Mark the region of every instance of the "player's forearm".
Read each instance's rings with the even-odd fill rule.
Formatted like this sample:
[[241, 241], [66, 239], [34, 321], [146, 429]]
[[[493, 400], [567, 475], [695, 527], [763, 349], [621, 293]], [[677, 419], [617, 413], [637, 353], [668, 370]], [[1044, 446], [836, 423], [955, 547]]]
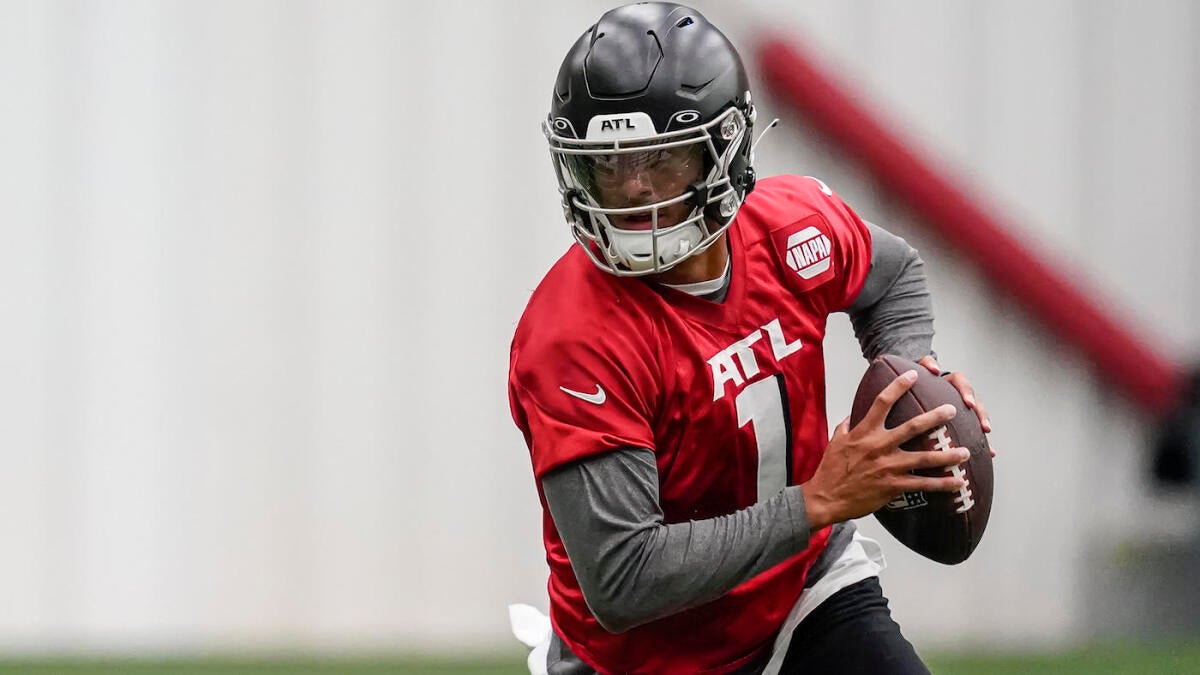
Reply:
[[915, 360], [932, 353], [933, 311], [923, 263], [917, 252], [902, 239], [873, 224], [868, 224], [872, 237], [872, 266], [861, 292], [851, 307], [847, 310], [864, 355], [869, 359], [884, 353], [894, 354]]
[[542, 478], [543, 492], [587, 602], [597, 620], [608, 630], [617, 633], [716, 599], [738, 585], [804, 549], [810, 538], [803, 497], [798, 487], [790, 487], [771, 499], [726, 516], [665, 525], [658, 501], [657, 472], [652, 451], [630, 448], [595, 457], [558, 470]]
[[[599, 597], [605, 619], [601, 624], [611, 631], [618, 632], [715, 600], [739, 585], [804, 549], [809, 541], [809, 527], [805, 518], [805, 509], [799, 488], [791, 487], [769, 500], [728, 515], [707, 519], [655, 526], [629, 538], [613, 551], [614, 558], [627, 560], [609, 567], [609, 578], [599, 578]], [[602, 614], [594, 607], [598, 620]]]

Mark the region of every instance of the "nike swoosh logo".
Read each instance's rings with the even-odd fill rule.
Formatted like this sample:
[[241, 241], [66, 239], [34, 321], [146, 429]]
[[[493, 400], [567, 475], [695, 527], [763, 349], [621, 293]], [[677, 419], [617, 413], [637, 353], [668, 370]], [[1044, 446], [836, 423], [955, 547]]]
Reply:
[[564, 393], [596, 405], [602, 405], [606, 400], [606, 391], [597, 383], [595, 393], [591, 394], [581, 392], [564, 387], [559, 387]]

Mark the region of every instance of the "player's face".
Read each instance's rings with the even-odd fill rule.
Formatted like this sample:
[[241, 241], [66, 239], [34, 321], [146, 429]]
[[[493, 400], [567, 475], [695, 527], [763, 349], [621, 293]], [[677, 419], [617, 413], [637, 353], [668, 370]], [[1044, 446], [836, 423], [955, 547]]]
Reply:
[[[700, 179], [703, 164], [701, 147], [697, 143], [678, 147], [650, 149], [641, 152], [598, 156], [593, 159], [591, 177], [599, 205], [605, 208], [627, 208], [647, 205], [677, 197], [687, 191], [689, 186]], [[691, 211], [692, 205], [685, 201], [659, 209], [658, 228], [666, 228], [681, 222]], [[614, 215], [609, 218], [615, 227], [630, 230], [646, 230], [652, 227], [652, 214], [648, 212], [621, 216]]]

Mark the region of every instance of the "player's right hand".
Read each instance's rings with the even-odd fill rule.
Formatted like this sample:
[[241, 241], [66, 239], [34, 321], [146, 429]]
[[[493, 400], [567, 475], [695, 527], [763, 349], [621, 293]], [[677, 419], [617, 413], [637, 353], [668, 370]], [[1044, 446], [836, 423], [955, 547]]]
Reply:
[[963, 478], [950, 475], [928, 477], [911, 474], [913, 470], [945, 467], [959, 464], [970, 457], [966, 448], [953, 448], [949, 451], [903, 451], [900, 445], [917, 435], [936, 428], [954, 417], [956, 409], [948, 404], [921, 414], [892, 429], [885, 428], [885, 420], [894, 404], [910, 389], [917, 379], [914, 370], [900, 375], [881, 391], [860, 423], [851, 430], [848, 417], [838, 425], [813, 477], [802, 486], [810, 528], [814, 532], [828, 525], [873, 513], [904, 492], [925, 491], [955, 491], [963, 485]]

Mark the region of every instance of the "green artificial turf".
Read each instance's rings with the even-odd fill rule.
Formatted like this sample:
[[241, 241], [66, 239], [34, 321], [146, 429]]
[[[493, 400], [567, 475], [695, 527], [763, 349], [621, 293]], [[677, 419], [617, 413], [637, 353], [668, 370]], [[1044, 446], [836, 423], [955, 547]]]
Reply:
[[[373, 675], [521, 675], [527, 673], [523, 659], [509, 657], [492, 660], [396, 659], [313, 658], [261, 659], [212, 657], [180, 659], [0, 659], [0, 672], [27, 675]], [[1040, 655], [993, 655], [983, 656], [935, 655], [928, 658], [933, 675], [1200, 675], [1200, 639], [1133, 644], [1103, 644], [1063, 653]]]

